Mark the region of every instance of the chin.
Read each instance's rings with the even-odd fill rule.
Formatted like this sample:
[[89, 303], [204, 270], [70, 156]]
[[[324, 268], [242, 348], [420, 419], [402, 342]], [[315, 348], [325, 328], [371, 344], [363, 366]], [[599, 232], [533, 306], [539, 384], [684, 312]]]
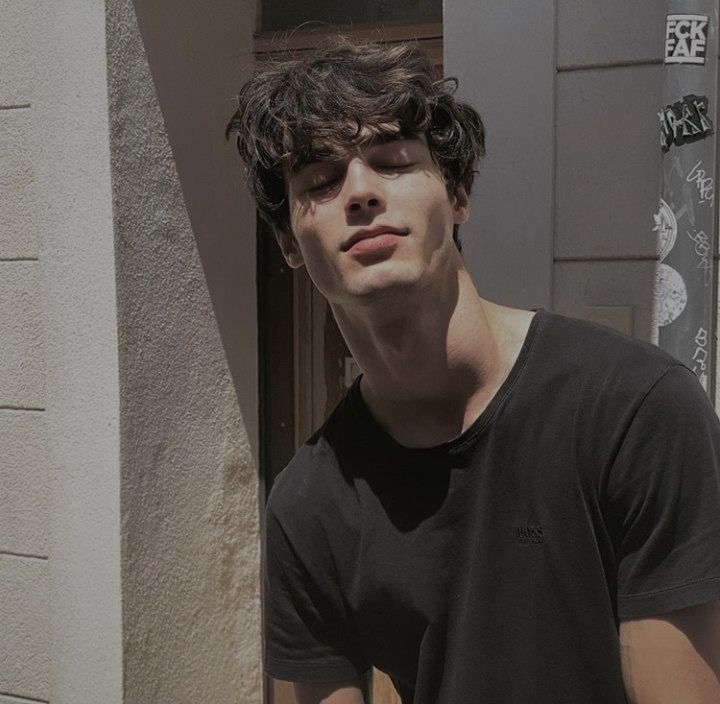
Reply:
[[394, 299], [400, 294], [421, 288], [422, 276], [421, 270], [408, 266], [399, 266], [393, 262], [392, 266], [382, 267], [378, 266], [366, 271], [347, 282], [346, 295], [349, 299], [368, 301]]

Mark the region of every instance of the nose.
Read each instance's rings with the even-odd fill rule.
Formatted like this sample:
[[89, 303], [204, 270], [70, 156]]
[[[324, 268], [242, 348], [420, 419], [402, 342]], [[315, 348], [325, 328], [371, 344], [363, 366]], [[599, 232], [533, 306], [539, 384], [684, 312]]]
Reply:
[[356, 217], [366, 212], [373, 211], [384, 208], [385, 202], [380, 181], [377, 175], [362, 158], [354, 158], [348, 166], [345, 183], [346, 199], [345, 209], [348, 215]]

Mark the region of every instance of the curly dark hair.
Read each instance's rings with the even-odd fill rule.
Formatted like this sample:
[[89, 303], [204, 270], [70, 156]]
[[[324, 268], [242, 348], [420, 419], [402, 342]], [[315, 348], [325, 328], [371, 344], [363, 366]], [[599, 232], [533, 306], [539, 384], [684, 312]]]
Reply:
[[[459, 81], [453, 78], [434, 80], [432, 63], [415, 42], [387, 45], [376, 43], [357, 44], [343, 36], [334, 36], [320, 45], [310, 56], [266, 60], [258, 66], [254, 75], [240, 90], [237, 109], [226, 128], [226, 137], [236, 133], [238, 150], [246, 168], [247, 184], [262, 217], [274, 227], [290, 232], [285, 171], [314, 160], [331, 158], [382, 132], [391, 124], [404, 136], [424, 135], [433, 158], [444, 178], [449, 196], [461, 184], [469, 194], [476, 173], [475, 166], [485, 154], [485, 130], [480, 116], [474, 108], [453, 98]], [[460, 246], [456, 225], [453, 236], [459, 250]]]

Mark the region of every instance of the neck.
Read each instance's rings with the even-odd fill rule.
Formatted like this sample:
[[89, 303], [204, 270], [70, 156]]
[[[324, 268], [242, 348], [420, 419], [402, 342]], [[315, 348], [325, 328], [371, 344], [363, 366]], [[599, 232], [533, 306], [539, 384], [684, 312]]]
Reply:
[[402, 443], [411, 446], [421, 446], [445, 441], [461, 433], [487, 403], [502, 382], [509, 368], [502, 330], [498, 323], [501, 307], [480, 298], [465, 268], [460, 266], [438, 286], [418, 291], [412, 297], [359, 310], [333, 305], [333, 312], [347, 345], [363, 372], [361, 389], [365, 400], [376, 419]]

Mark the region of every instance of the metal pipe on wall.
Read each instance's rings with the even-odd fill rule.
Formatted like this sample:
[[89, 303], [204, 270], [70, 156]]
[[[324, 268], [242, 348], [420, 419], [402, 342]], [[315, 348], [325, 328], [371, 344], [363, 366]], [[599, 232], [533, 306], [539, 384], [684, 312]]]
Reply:
[[657, 231], [659, 260], [655, 288], [655, 312], [658, 329], [658, 344], [693, 370], [708, 393], [713, 397], [713, 377], [715, 297], [713, 258], [718, 226], [714, 194], [716, 167], [717, 82], [718, 78], [718, 0], [668, 0], [664, 37], [664, 68], [663, 105], [659, 113], [662, 160], [662, 182], [660, 203], [653, 230]]

